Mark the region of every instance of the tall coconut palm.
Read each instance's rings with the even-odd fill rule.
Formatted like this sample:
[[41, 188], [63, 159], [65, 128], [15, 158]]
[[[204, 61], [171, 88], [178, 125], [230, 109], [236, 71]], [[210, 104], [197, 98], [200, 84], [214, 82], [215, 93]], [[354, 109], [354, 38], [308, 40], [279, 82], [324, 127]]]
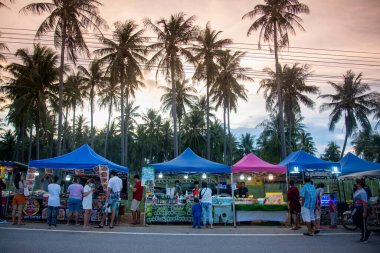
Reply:
[[59, 74], [59, 70], [57, 66], [58, 62], [58, 56], [50, 48], [35, 45], [31, 55], [27, 49], [18, 49], [15, 56], [21, 60], [21, 63], [13, 63], [8, 66], [8, 69], [12, 75], [10, 83], [3, 88], [12, 103], [9, 107], [11, 113], [18, 115], [26, 115], [17, 117], [27, 119], [30, 127], [30, 139], [34, 124], [36, 132], [36, 158], [39, 159], [39, 135], [41, 126], [44, 127], [47, 121], [48, 107], [55, 99], [58, 88], [56, 84]]
[[[128, 20], [123, 23], [121, 22], [115, 22], [115, 30], [113, 33], [113, 40], [101, 36], [100, 40], [105, 47], [95, 51], [96, 54], [102, 56], [101, 61], [107, 64], [107, 73], [110, 77], [112, 82], [119, 82], [120, 84], [121, 127], [121, 164], [125, 165], [128, 159], [127, 154], [128, 154], [126, 138], [125, 127], [124, 107], [128, 102], [129, 96], [133, 96], [136, 89], [140, 87], [142, 83], [138, 80], [143, 77], [141, 64], [146, 62], [147, 49], [145, 45], [149, 38], [143, 36], [144, 32], [144, 29], [139, 30], [137, 24], [132, 20]], [[126, 103], [123, 101], [126, 96]], [[125, 97], [126, 90], [127, 92]]]
[[178, 157], [178, 137], [177, 126], [176, 89], [176, 81], [181, 80], [185, 77], [183, 63], [184, 58], [189, 61], [194, 62], [194, 60], [191, 52], [187, 47], [188, 43], [196, 37], [198, 29], [194, 24], [195, 16], [186, 17], [185, 13], [176, 13], [178, 14], [171, 15], [169, 19], [161, 19], [154, 23], [149, 19], [145, 19], [144, 22], [145, 26], [151, 29], [157, 36], [158, 42], [151, 44], [149, 48], [156, 51], [153, 56], [148, 62], [150, 66], [155, 66], [157, 63], [156, 80], [160, 73], [169, 81], [171, 82], [172, 96], [172, 113], [174, 133], [173, 137], [174, 149], [174, 157]]
[[377, 130], [380, 125], [380, 102], [379, 100], [378, 105], [371, 111], [375, 114], [374, 115], [373, 119], [376, 120], [377, 120], [377, 122], [375, 126], [375, 130], [376, 128]]
[[254, 139], [255, 137], [249, 133], [246, 133], [241, 135], [240, 140], [239, 149], [241, 149], [244, 155], [246, 155], [252, 152], [253, 152], [254, 148]]
[[371, 125], [368, 116], [371, 112], [372, 109], [379, 105], [379, 93], [375, 92], [370, 92], [370, 85], [362, 83], [362, 73], [357, 75], [350, 70], [343, 76], [343, 83], [328, 82], [336, 92], [333, 94], [324, 94], [319, 96], [320, 98], [329, 99], [330, 102], [322, 104], [320, 108], [321, 112], [328, 110], [332, 110], [330, 114], [329, 130], [334, 131], [336, 125], [343, 116], [344, 118], [345, 132], [345, 137], [341, 155], [343, 157], [346, 147], [347, 141], [359, 124], [365, 130], [371, 130]]
[[81, 73], [82, 77], [82, 81], [85, 83], [86, 87], [85, 87], [88, 92], [89, 96], [90, 108], [90, 118], [91, 140], [91, 147], [94, 148], [95, 128], [94, 130], [93, 120], [95, 105], [95, 101], [97, 94], [104, 84], [105, 83], [104, 72], [100, 61], [95, 59], [89, 64], [88, 69], [82, 66], [78, 66], [78, 69]]
[[259, 40], [258, 47], [261, 48], [261, 42], [273, 43], [275, 57], [276, 77], [278, 101], [279, 122], [280, 126], [281, 146], [281, 154], [284, 159], [286, 155], [285, 135], [282, 100], [280, 74], [280, 69], [278, 57], [278, 51], [282, 48], [289, 45], [289, 33], [295, 36], [297, 28], [303, 31], [302, 20], [297, 14], [307, 14], [310, 12], [308, 6], [296, 0], [264, 0], [265, 4], [256, 5], [253, 10], [245, 14], [242, 19], [248, 18], [253, 19], [259, 16], [248, 29], [247, 36], [249, 36], [254, 32], [259, 30]]
[[[232, 161], [232, 148], [230, 126], [230, 113], [232, 110], [236, 112], [239, 99], [247, 100], [246, 90], [243, 84], [239, 83], [242, 81], [253, 81], [253, 79], [247, 75], [248, 68], [241, 67], [240, 63], [245, 54], [244, 52], [237, 51], [233, 53], [227, 49], [218, 59], [219, 74], [218, 75], [213, 86], [211, 87], [212, 101], [216, 103], [216, 108], [223, 107], [223, 112], [224, 130], [226, 134], [226, 113], [227, 115], [227, 121], [229, 141], [228, 143], [230, 148], [230, 156], [229, 163], [233, 162]], [[226, 160], [226, 138], [224, 141], [224, 155]]]
[[52, 31], [54, 32], [54, 41], [55, 47], [60, 48], [60, 61], [59, 92], [58, 119], [58, 139], [57, 152], [60, 156], [62, 147], [62, 133], [63, 111], [63, 94], [65, 53], [74, 63], [76, 62], [78, 53], [84, 53], [89, 57], [89, 51], [83, 36], [88, 28], [93, 28], [99, 31], [102, 27], [106, 28], [106, 21], [100, 17], [98, 6], [102, 5], [98, 0], [51, 0], [51, 2], [33, 3], [24, 7], [19, 11], [26, 14], [31, 13], [41, 15], [45, 13], [49, 13], [49, 16], [42, 22], [37, 31], [36, 38], [38, 39]]
[[217, 31], [212, 29], [208, 21], [204, 30], [202, 30], [196, 39], [197, 44], [192, 48], [194, 55], [195, 60], [198, 62], [194, 76], [194, 79], [199, 80], [206, 80], [206, 93], [207, 107], [206, 111], [207, 145], [207, 159], [210, 159], [210, 112], [210, 89], [212, 84], [215, 80], [218, 74], [218, 66], [215, 60], [223, 54], [223, 47], [224, 47], [232, 43], [232, 39], [220, 39], [219, 36], [223, 31]]
[[[197, 90], [189, 84], [188, 80], [181, 81], [176, 81], [176, 96], [177, 100], [176, 103], [178, 123], [178, 130], [179, 148], [179, 152], [181, 152], [181, 126], [182, 120], [186, 112], [186, 107], [190, 107], [194, 105], [198, 98], [196, 97]], [[164, 86], [159, 87], [165, 92], [161, 97], [162, 107], [165, 111], [172, 110], [172, 93], [173, 93], [171, 88]]]
[[[1, 84], [4, 80], [2, 78], [1, 73], [4, 68], [4, 65], [3, 67], [2, 62], [6, 62], [6, 58], [2, 52], [3, 51], [9, 51], [9, 50], [6, 44], [0, 42], [0, 82]], [[1, 34], [0, 32], [0, 36], [1, 38]]]
[[108, 114], [107, 127], [105, 139], [104, 150], [104, 157], [107, 157], [108, 142], [110, 131], [110, 126], [113, 109], [119, 110], [120, 100], [120, 86], [117, 82], [113, 81], [109, 78], [106, 78], [107, 82], [105, 86], [103, 86], [99, 93], [100, 101], [99, 99], [99, 104], [100, 108], [107, 107], [108, 105]]
[[[280, 81], [281, 85], [281, 91], [283, 103], [283, 109], [287, 127], [288, 129], [288, 142], [287, 140], [288, 153], [291, 153], [291, 145], [292, 135], [296, 117], [297, 114], [301, 113], [301, 104], [308, 108], [313, 109], [315, 105], [315, 101], [307, 96], [319, 93], [319, 87], [312, 85], [307, 85], [306, 81], [312, 74], [308, 65], [299, 66], [297, 63], [291, 66], [287, 65], [279, 66], [279, 74], [281, 77]], [[269, 78], [262, 79], [258, 92], [263, 89], [266, 100], [266, 109], [271, 112], [278, 107], [278, 98], [276, 76], [276, 72], [269, 68], [265, 68], [264, 70], [269, 76]]]

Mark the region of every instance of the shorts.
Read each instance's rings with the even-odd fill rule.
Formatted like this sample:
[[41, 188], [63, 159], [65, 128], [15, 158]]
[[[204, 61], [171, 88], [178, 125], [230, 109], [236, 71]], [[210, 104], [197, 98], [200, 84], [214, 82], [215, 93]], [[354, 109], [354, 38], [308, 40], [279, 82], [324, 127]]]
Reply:
[[26, 203], [26, 199], [24, 195], [18, 194], [16, 195], [14, 195], [13, 201], [13, 205], [24, 205]]
[[82, 210], [82, 200], [78, 199], [69, 198], [68, 200], [68, 204], [67, 205], [70, 213], [77, 212], [81, 212]]
[[315, 209], [315, 217], [316, 221], [317, 219], [321, 219], [321, 211], [317, 209]]
[[131, 205], [131, 211], [139, 211], [139, 206], [141, 201], [140, 201], [133, 199]]
[[310, 209], [303, 207], [301, 209], [301, 213], [303, 221], [306, 222], [311, 222], [315, 220], [314, 209]]

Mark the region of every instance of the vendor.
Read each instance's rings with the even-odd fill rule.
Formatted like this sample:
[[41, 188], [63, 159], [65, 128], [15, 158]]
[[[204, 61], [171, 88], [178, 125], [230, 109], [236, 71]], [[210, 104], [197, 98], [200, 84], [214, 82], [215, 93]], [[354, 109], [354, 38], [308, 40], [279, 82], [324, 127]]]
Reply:
[[194, 189], [192, 190], [192, 194], [194, 198], [195, 200], [195, 198], [199, 199], [199, 183], [200, 182], [196, 181], [194, 183]]
[[52, 175], [45, 173], [41, 179], [42, 187], [42, 189], [46, 192], [48, 192], [48, 186], [51, 182], [52, 184]]
[[104, 190], [102, 186], [99, 178], [96, 178], [95, 181], [94, 187], [93, 198], [96, 199], [100, 196], [99, 195], [104, 193]]
[[245, 182], [241, 181], [243, 182], [240, 182], [239, 188], [235, 191], [235, 196], [238, 198], [248, 198], [248, 190], [245, 186]]
[[175, 183], [174, 196], [179, 197], [177, 196], [181, 196], [183, 195], [182, 190], [182, 186], [181, 188], [180, 181], [178, 180], [176, 180]]

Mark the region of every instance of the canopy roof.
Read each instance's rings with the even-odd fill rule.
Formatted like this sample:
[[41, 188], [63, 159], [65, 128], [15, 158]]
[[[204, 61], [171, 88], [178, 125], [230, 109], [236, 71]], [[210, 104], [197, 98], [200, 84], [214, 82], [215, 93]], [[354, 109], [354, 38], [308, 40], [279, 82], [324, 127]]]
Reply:
[[358, 172], [349, 174], [342, 176], [339, 177], [339, 179], [350, 179], [359, 178], [370, 177], [374, 177], [379, 178], [380, 176], [380, 170], [370, 170], [372, 171]]
[[281, 165], [285, 166], [290, 170], [294, 170], [295, 166], [296, 168], [297, 166], [299, 171], [309, 169], [315, 170], [328, 169], [333, 169], [333, 167], [337, 167], [338, 169], [340, 168], [340, 164], [336, 162], [331, 162], [323, 160], [320, 159], [302, 150], [299, 151], [295, 152], [294, 152], [289, 155], [280, 163], [278, 164]]
[[358, 172], [362, 172], [376, 170], [380, 170], [380, 165], [379, 163], [375, 163], [362, 159], [351, 153], [348, 153], [340, 160], [342, 175], [345, 175]]
[[152, 164], [150, 166], [154, 167], [157, 172], [162, 172], [189, 173], [187, 174], [196, 173], [209, 173], [222, 174], [231, 173], [230, 166], [213, 162], [205, 159], [201, 157], [196, 154], [188, 147], [184, 152], [174, 159], [167, 162]]
[[95, 167], [99, 165], [108, 166], [112, 170], [128, 173], [128, 168], [116, 164], [97, 154], [88, 144], [84, 144], [84, 145], [77, 149], [71, 152], [64, 155], [53, 158], [48, 159], [36, 160], [31, 160], [29, 163], [29, 167], [40, 168], [65, 169], [90, 169]]
[[250, 153], [245, 156], [242, 159], [232, 166], [232, 172], [236, 173], [237, 172], [257, 172], [276, 173], [285, 174], [286, 172], [286, 166], [278, 165], [274, 165], [266, 162], [261, 159], [254, 154]]

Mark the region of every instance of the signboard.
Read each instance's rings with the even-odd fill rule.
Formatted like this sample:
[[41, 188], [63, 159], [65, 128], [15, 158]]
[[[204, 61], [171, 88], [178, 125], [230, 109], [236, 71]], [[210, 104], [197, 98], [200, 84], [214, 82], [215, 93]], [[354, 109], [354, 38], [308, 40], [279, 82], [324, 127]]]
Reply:
[[153, 167], [143, 167], [142, 170], [142, 185], [145, 186], [146, 190], [146, 194], [149, 195], [153, 193], [154, 192], [154, 188], [155, 172]]
[[309, 170], [311, 171], [305, 170], [304, 173], [305, 177], [318, 178], [324, 179], [327, 178], [332, 178], [333, 176], [333, 175], [330, 170]]
[[284, 203], [283, 198], [283, 193], [281, 192], [267, 192], [266, 195], [266, 200], [265, 204], [282, 204]]
[[217, 224], [222, 224], [233, 223], [233, 217], [232, 206], [230, 205], [216, 205], [218, 206], [214, 206], [213, 211], [214, 209], [214, 216], [213, 214], [214, 223]]
[[154, 223], [177, 222], [192, 222], [193, 220], [192, 213], [192, 209], [191, 205], [186, 205], [166, 204], [146, 204], [146, 223]]
[[244, 180], [245, 184], [251, 186], [261, 186], [263, 185], [263, 181], [262, 176], [257, 175], [253, 175], [252, 178], [252, 180]]

